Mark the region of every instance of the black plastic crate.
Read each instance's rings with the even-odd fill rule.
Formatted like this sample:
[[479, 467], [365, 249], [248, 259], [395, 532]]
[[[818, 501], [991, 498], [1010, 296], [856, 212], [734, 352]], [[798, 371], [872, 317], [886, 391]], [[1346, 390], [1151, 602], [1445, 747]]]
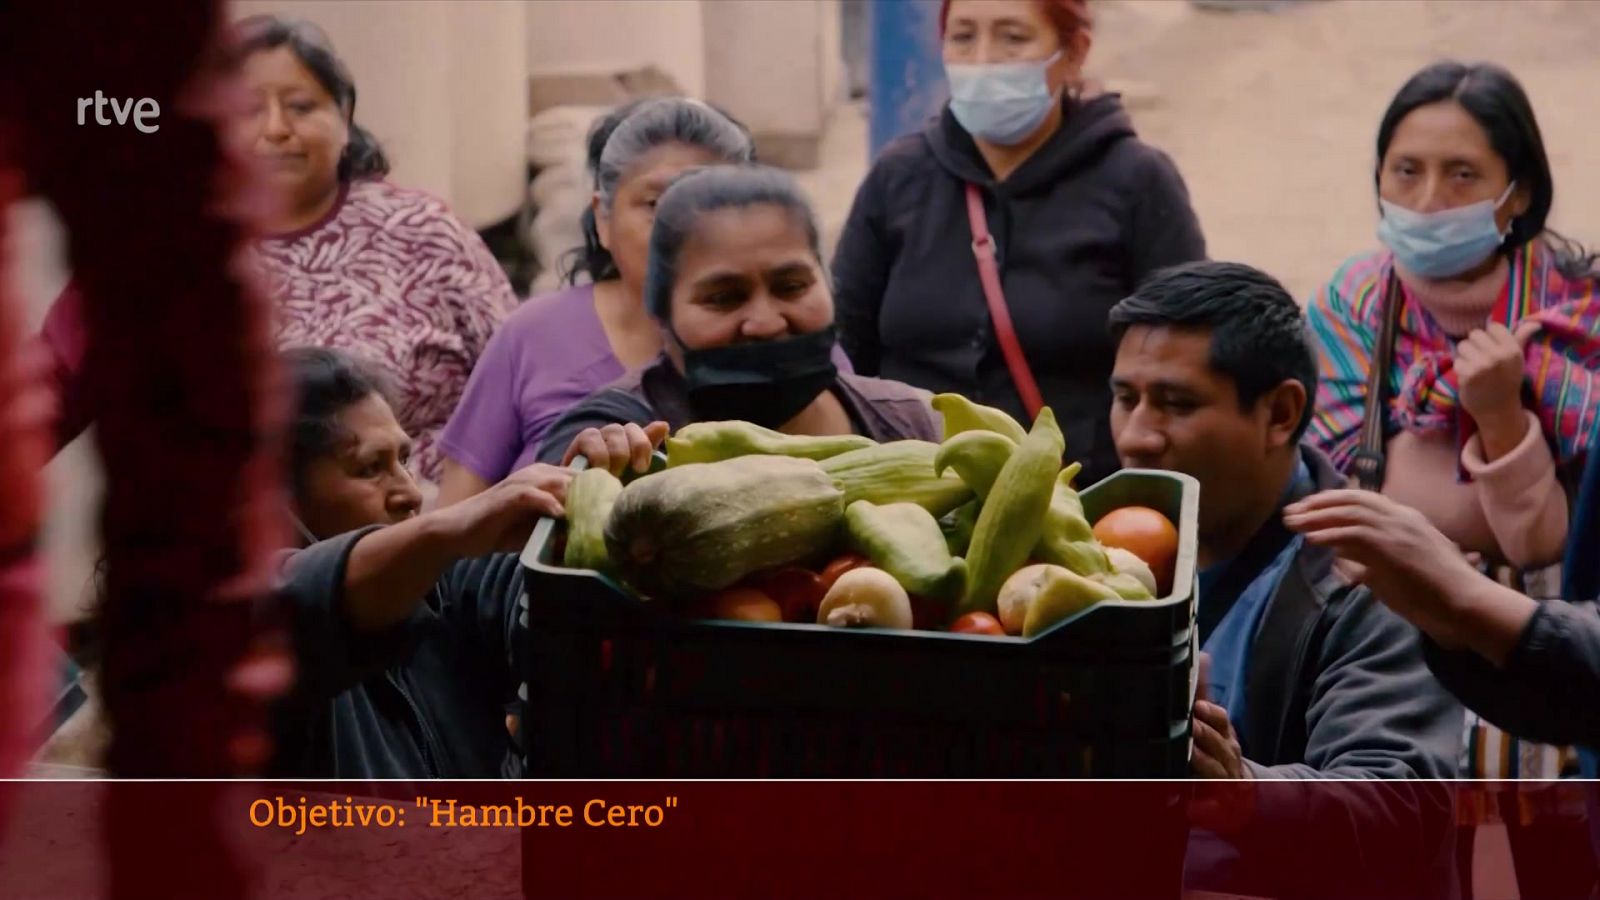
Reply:
[[1101, 603], [1030, 639], [874, 629], [689, 620], [653, 606], [601, 573], [561, 568], [555, 553], [562, 522], [542, 520], [525, 549], [524, 633], [516, 648], [523, 685], [522, 737], [527, 773], [533, 777], [1185, 777], [1188, 773], [1194, 676], [1195, 547], [1198, 483], [1175, 473], [1132, 470], [1116, 474], [1082, 492], [1089, 519], [1124, 505], [1150, 505], [1178, 523], [1180, 549], [1173, 596], [1156, 601]]

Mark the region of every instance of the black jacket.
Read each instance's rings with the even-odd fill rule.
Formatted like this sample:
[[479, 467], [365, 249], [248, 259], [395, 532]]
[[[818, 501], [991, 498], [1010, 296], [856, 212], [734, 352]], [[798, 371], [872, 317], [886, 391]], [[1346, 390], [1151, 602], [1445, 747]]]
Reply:
[[946, 110], [920, 133], [898, 138], [883, 151], [859, 189], [832, 262], [843, 344], [858, 372], [902, 381], [937, 392], [958, 392], [1024, 419], [1023, 407], [993, 333], [974, 258], [963, 185], [977, 183], [984, 195], [1010, 314], [1043, 396], [1064, 428], [1068, 457], [1085, 462], [1084, 483], [1091, 483], [1119, 468], [1109, 429], [1109, 378], [1116, 350], [1105, 329], [1107, 312], [1147, 274], [1165, 266], [1205, 257], [1205, 245], [1184, 184], [1167, 155], [1139, 141], [1117, 95], [1104, 95], [1082, 102], [1070, 101], [1060, 130], [1003, 182], [996, 183], [972, 139]]
[[[1234, 838], [1242, 861], [1239, 869], [1191, 878], [1191, 887], [1279, 897], [1350, 896], [1452, 896], [1453, 799], [1448, 786], [1415, 781], [1456, 777], [1464, 711], [1429, 674], [1416, 631], [1375, 599], [1366, 588], [1348, 585], [1333, 569], [1330, 550], [1303, 544], [1266, 607], [1251, 646], [1241, 747], [1254, 778], [1280, 780], [1259, 783], [1255, 815], [1246, 832]], [[1293, 537], [1275, 515], [1230, 566], [1209, 597], [1225, 606], [1236, 599], [1235, 571], [1244, 579], [1276, 557]], [[1285, 502], [1344, 485], [1345, 480], [1321, 451], [1302, 446], [1313, 482]], [[1203, 595], [1201, 622], [1221, 618]], [[1259, 883], [1265, 872], [1273, 883]]]
[[1503, 670], [1470, 651], [1445, 651], [1426, 639], [1429, 666], [1445, 686], [1482, 717], [1516, 736], [1544, 743], [1600, 747], [1600, 608], [1593, 602], [1566, 602], [1544, 601], [1529, 622]]
[[369, 528], [317, 543], [288, 557], [279, 591], [290, 609], [298, 669], [294, 691], [276, 710], [274, 777], [365, 779], [495, 778], [517, 774], [520, 768], [504, 718], [519, 685], [509, 658], [521, 591], [522, 569], [516, 554], [501, 554], [453, 563], [407, 621], [381, 634], [354, 633], [342, 612], [344, 574], [351, 547]]
[[1545, 743], [1582, 745], [1589, 749], [1588, 762], [1594, 763], [1593, 751], [1600, 746], [1600, 606], [1595, 601], [1600, 600], [1600, 453], [1590, 453], [1570, 522], [1562, 595], [1569, 603], [1544, 602], [1527, 625], [1504, 670], [1467, 651], [1447, 652], [1428, 641], [1428, 662], [1439, 679], [1474, 711], [1508, 732]]
[[[1258, 776], [1276, 778], [1374, 777], [1391, 778], [1451, 778], [1456, 776], [1463, 720], [1462, 708], [1430, 677], [1416, 631], [1375, 599], [1366, 588], [1348, 584], [1333, 570], [1334, 554], [1325, 548], [1302, 544], [1288, 571], [1269, 600], [1253, 643], [1246, 687], [1246, 721], [1239, 739]], [[1229, 570], [1246, 570], [1251, 559], [1271, 560], [1293, 537], [1276, 516], [1265, 525]], [[1290, 503], [1312, 493], [1345, 486], [1345, 480], [1325, 455], [1310, 446], [1300, 448], [1312, 473], [1311, 487], [1289, 498]], [[1234, 599], [1226, 576], [1211, 591], [1224, 603]], [[1214, 612], [1203, 608], [1202, 623]]]

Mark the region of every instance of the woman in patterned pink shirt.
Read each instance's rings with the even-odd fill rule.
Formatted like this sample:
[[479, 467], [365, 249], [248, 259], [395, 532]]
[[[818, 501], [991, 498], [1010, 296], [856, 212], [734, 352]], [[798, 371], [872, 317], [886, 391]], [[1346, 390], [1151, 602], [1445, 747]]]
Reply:
[[383, 181], [389, 166], [374, 138], [352, 121], [357, 90], [323, 32], [308, 22], [263, 15], [239, 22], [240, 60], [251, 103], [236, 132], [240, 148], [260, 161], [281, 204], [255, 248], [278, 309], [278, 347], [329, 346], [360, 354], [383, 369], [397, 391], [399, 423], [417, 440], [412, 469], [424, 478], [436, 482], [440, 465], [434, 441], [449, 417], [490, 334], [518, 302], [505, 275], [480, 238], [435, 197]]
[[[237, 23], [237, 56], [250, 101], [233, 134], [239, 153], [255, 158], [264, 172], [265, 186], [280, 203], [255, 244], [255, 258], [277, 303], [276, 339], [280, 350], [303, 345], [333, 347], [359, 354], [381, 369], [395, 388], [399, 421], [417, 441], [411, 469], [430, 483], [438, 480], [439, 455], [434, 446], [492, 332], [518, 303], [503, 272], [480, 238], [434, 197], [384, 182], [389, 165], [375, 139], [352, 121], [356, 92], [351, 78], [321, 30], [307, 22], [260, 15]], [[51, 381], [57, 401], [56, 441], [65, 446], [88, 426], [90, 417], [80, 378], [86, 340], [76, 288], [70, 284], [49, 310], [39, 337], [52, 362]]]

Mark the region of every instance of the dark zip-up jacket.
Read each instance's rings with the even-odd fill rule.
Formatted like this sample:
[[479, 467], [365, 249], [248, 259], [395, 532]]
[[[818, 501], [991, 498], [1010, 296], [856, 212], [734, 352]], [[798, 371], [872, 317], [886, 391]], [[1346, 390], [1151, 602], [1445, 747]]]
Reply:
[[1600, 592], [1600, 453], [1590, 452], [1572, 516], [1563, 568], [1563, 602], [1546, 601], [1535, 612], [1503, 670], [1470, 652], [1447, 652], [1428, 641], [1428, 662], [1439, 679], [1468, 706], [1499, 727], [1523, 738], [1556, 745], [1576, 744], [1587, 748], [1590, 764], [1600, 743]]
[[[1334, 553], [1304, 543], [1270, 599], [1252, 646], [1246, 693], [1246, 719], [1240, 741], [1260, 776], [1279, 778], [1362, 777], [1405, 778], [1448, 778], [1456, 775], [1463, 716], [1461, 708], [1434, 681], [1426, 667], [1415, 631], [1362, 587], [1349, 585], [1333, 569]], [[1289, 503], [1311, 493], [1344, 486], [1345, 479], [1319, 450], [1301, 447], [1313, 478]], [[1291, 538], [1280, 518], [1271, 519], [1231, 568], [1257, 555], [1270, 560]]]
[[1139, 140], [1118, 96], [1109, 94], [1068, 101], [1059, 131], [1003, 181], [997, 183], [971, 137], [946, 109], [920, 133], [900, 137], [885, 148], [860, 186], [832, 262], [842, 342], [858, 373], [893, 379], [937, 392], [956, 392], [1027, 419], [995, 337], [974, 258], [964, 190], [968, 182], [981, 188], [1010, 315], [1046, 404], [1052, 407], [1065, 432], [1069, 457], [1084, 462], [1083, 483], [1092, 483], [1119, 468], [1109, 429], [1109, 378], [1116, 349], [1107, 332], [1106, 314], [1154, 269], [1205, 257], [1205, 244], [1184, 184], [1168, 156]]
[[[1251, 649], [1246, 688], [1245, 719], [1238, 735], [1246, 762], [1256, 779], [1293, 779], [1259, 786], [1257, 813], [1245, 832], [1235, 838], [1243, 859], [1278, 873], [1299, 873], [1293, 884], [1246, 885], [1269, 896], [1450, 896], [1453, 890], [1453, 801], [1449, 786], [1418, 784], [1414, 780], [1456, 777], [1463, 724], [1463, 709], [1429, 674], [1416, 631], [1361, 587], [1348, 584], [1331, 568], [1335, 556], [1327, 549], [1303, 544], [1268, 602]], [[1277, 556], [1293, 537], [1275, 515], [1237, 558], [1211, 595], [1219, 599], [1233, 595], [1232, 573], [1258, 569]], [[1313, 479], [1285, 501], [1292, 502], [1311, 493], [1344, 486], [1345, 480], [1319, 450], [1301, 447]], [[1239, 889], [1233, 884], [1195, 884], [1199, 887]], [[1337, 783], [1334, 779], [1367, 779], [1363, 784]]]
[[408, 620], [380, 634], [354, 632], [341, 608], [346, 565], [354, 543], [372, 528], [316, 543], [287, 557], [279, 590], [289, 607], [297, 667], [295, 688], [275, 712], [276, 757], [272, 767], [274, 777], [362, 779], [497, 778], [517, 771], [505, 714], [518, 686], [509, 657], [523, 575], [517, 555], [501, 554], [458, 562], [450, 566]]

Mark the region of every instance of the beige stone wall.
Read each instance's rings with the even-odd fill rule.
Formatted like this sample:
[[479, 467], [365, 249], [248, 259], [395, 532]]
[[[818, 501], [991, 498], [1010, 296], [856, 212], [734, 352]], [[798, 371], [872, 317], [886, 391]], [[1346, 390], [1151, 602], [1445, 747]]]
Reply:
[[394, 165], [393, 180], [439, 194], [469, 223], [480, 228], [514, 213], [523, 199], [528, 75], [618, 72], [654, 65], [686, 92], [724, 106], [761, 136], [769, 158], [803, 167], [811, 163], [828, 112], [843, 95], [838, 0], [362, 0], [235, 0], [235, 17], [267, 12], [310, 18], [324, 28], [353, 72], [359, 91], [357, 118], [382, 141]]
[[840, 47], [840, 4], [835, 0], [764, 0], [758, 3], [730, 2], [708, 4], [704, 12], [706, 84], [706, 99], [735, 115], [757, 136], [759, 149], [769, 161], [798, 168], [813, 168], [817, 162], [817, 146], [829, 111], [842, 99], [843, 64]]
[[751, 5], [766, 6], [765, 2], [748, 4], [740, 0], [534, 0], [527, 4], [527, 57], [530, 73], [618, 71], [652, 64], [667, 74], [689, 95], [703, 96], [707, 86], [706, 49], [701, 25], [703, 12], [708, 8]]
[[450, 107], [452, 130], [450, 202], [465, 219], [480, 227], [514, 214], [522, 204], [525, 192], [526, 157], [523, 145], [526, 126], [526, 21], [536, 4], [483, 0], [450, 0]]

